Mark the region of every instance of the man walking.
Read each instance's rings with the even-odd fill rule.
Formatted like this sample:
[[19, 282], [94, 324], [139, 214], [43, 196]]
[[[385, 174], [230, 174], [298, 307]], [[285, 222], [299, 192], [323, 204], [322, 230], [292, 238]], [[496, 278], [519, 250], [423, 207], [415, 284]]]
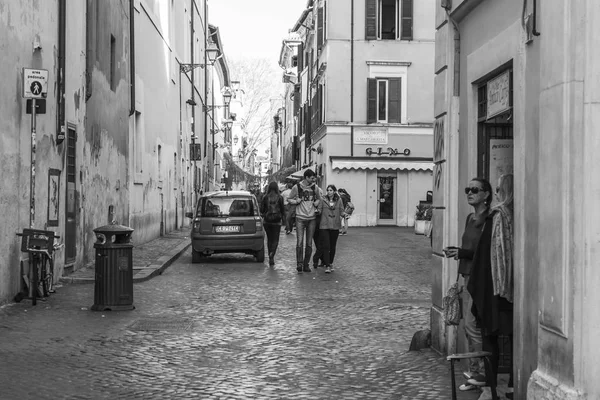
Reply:
[[316, 227], [316, 215], [321, 197], [319, 188], [315, 184], [317, 178], [315, 172], [308, 168], [304, 173], [304, 179], [293, 187], [289, 196], [288, 202], [296, 206], [296, 234], [297, 238], [296, 251], [297, 269], [298, 273], [307, 272], [311, 272], [309, 265], [311, 259], [312, 249], [312, 242]]
[[285, 234], [289, 234], [292, 232], [295, 221], [295, 208], [296, 206], [288, 202], [291, 191], [292, 183], [286, 183], [286, 188], [281, 194], [283, 198], [284, 203], [285, 215]]

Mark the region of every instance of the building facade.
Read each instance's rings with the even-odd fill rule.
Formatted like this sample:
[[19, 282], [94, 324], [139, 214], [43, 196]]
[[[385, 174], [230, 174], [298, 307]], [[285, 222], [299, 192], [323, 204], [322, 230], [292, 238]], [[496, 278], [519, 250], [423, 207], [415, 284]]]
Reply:
[[333, 184], [348, 191], [356, 208], [349, 224], [359, 226], [382, 225], [412, 226], [417, 205], [426, 199], [432, 185], [433, 95], [432, 73], [434, 60], [434, 2], [405, 0], [359, 0], [351, 2], [340, 0], [308, 1], [307, 8], [290, 32], [303, 40], [284, 40], [283, 46], [296, 49], [288, 51], [289, 55], [280, 57], [288, 73], [290, 58], [297, 69], [294, 115], [296, 120], [301, 165], [309, 165], [316, 170], [322, 187]]
[[[0, 71], [9, 78], [0, 83], [0, 125], [2, 141], [0, 162], [5, 173], [0, 183], [0, 202], [7, 218], [1, 229], [0, 243], [6, 250], [0, 257], [0, 304], [9, 301], [25, 287], [29, 268], [28, 254], [20, 252], [20, 240], [14, 233], [30, 228], [54, 231], [65, 246], [55, 253], [55, 278], [94, 262], [94, 229], [112, 223], [127, 225], [135, 229], [133, 237], [135, 243], [143, 243], [189, 222], [183, 218], [185, 211], [191, 211], [194, 198], [202, 189], [215, 158], [208, 151], [208, 113], [197, 107], [213, 95], [206, 84], [216, 67], [206, 68], [206, 44], [213, 45], [207, 21], [208, 9], [206, 1], [170, 2], [156, 0], [104, 1], [82, 1], [51, 0], [46, 2], [26, 1], [22, 2], [0, 1], [0, 29], [3, 52]], [[36, 118], [27, 112], [33, 96], [36, 103]], [[201, 151], [195, 151], [192, 144], [200, 145]]]
[[432, 328], [432, 346], [443, 352], [465, 351], [462, 328], [445, 327], [441, 315], [441, 297], [456, 278], [456, 262], [443, 258], [442, 247], [459, 244], [465, 219], [470, 210], [461, 189], [475, 176], [487, 178], [495, 188], [499, 174], [514, 173], [514, 224], [514, 337], [512, 366], [515, 376], [515, 399], [591, 399], [600, 397], [598, 353], [593, 341], [600, 319], [595, 307], [599, 296], [597, 288], [600, 278], [594, 257], [599, 253], [599, 216], [594, 205], [599, 191], [596, 160], [600, 144], [597, 133], [598, 107], [596, 90], [600, 61], [595, 50], [598, 44], [597, 25], [600, 15], [600, 6], [594, 2], [526, 1], [499, 2], [484, 0], [437, 1], [436, 12], [434, 170], [433, 265]]

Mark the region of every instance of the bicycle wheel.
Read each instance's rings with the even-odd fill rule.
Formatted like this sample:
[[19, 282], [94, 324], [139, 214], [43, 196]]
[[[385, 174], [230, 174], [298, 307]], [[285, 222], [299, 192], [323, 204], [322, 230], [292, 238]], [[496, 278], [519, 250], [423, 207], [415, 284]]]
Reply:
[[41, 279], [42, 289], [42, 293], [44, 297], [48, 297], [51, 292], [52, 294], [53, 288], [53, 265], [52, 260], [48, 257], [44, 256], [42, 260], [41, 273], [40, 275]]

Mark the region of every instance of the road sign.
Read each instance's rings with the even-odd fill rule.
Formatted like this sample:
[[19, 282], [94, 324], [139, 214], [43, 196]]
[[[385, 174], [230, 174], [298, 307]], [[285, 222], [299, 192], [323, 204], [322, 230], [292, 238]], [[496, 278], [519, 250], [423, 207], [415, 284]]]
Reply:
[[48, 70], [36, 69], [23, 68], [23, 98], [41, 99], [46, 98], [48, 90]]

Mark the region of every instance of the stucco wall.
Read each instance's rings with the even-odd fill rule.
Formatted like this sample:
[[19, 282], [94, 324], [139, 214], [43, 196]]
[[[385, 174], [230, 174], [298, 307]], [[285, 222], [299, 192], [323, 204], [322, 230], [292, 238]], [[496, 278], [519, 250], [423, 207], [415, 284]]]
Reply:
[[[55, 141], [56, 79], [54, 50], [57, 42], [57, 30], [56, 23], [58, 11], [58, 1], [47, 1], [30, 4], [19, 2], [3, 2], [0, 6], [0, 35], [4, 44], [0, 61], [0, 71], [3, 77], [0, 81], [0, 168], [0, 204], [3, 210], [3, 222], [0, 226], [0, 247], [4, 249], [0, 254], [0, 304], [9, 301], [21, 288], [21, 277], [20, 259], [26, 260], [28, 255], [20, 253], [20, 239], [14, 234], [29, 226], [30, 208], [30, 185], [31, 116], [25, 113], [26, 100], [22, 98], [22, 68], [48, 69], [49, 75], [46, 114], [37, 116], [37, 161], [35, 195], [35, 222], [37, 228], [43, 229], [47, 221], [48, 187], [48, 168], [60, 168], [59, 153]], [[38, 42], [42, 48], [33, 49], [33, 42]]]

